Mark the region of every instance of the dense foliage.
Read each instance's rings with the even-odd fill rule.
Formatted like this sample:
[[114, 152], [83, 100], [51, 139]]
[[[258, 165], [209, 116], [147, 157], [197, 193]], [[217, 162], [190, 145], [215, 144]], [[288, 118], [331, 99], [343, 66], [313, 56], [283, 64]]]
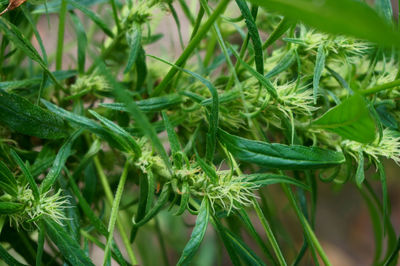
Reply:
[[[374, 231], [376, 252], [371, 255], [370, 262], [375, 265], [396, 265], [400, 245], [391, 219], [390, 205], [383, 158], [400, 162], [399, 106], [398, 102], [400, 39], [390, 0], [376, 0], [372, 6], [357, 0], [223, 0], [217, 1], [91, 0], [5, 1], [1, 3], [5, 11], [0, 19], [1, 42], [0, 47], [0, 257], [9, 265], [61, 265], [64, 261], [70, 265], [92, 265], [99, 248], [103, 265], [110, 265], [112, 260], [121, 265], [197, 264], [202, 265], [226, 264], [229, 258], [232, 265], [292, 265], [331, 264], [315, 233], [319, 182], [331, 183], [333, 187], [356, 186], [368, 206]], [[293, 238], [281, 224], [268, 189], [272, 184], [286, 199], [304, 233], [303, 245]], [[177, 27], [181, 54], [177, 59], [163, 52], [172, 38], [156, 32], [163, 17], [172, 17]], [[59, 30], [57, 36], [43, 35], [43, 25]], [[64, 39], [66, 28], [76, 34], [71, 42]], [[57, 47], [45, 49], [45, 45], [52, 38]], [[375, 179], [380, 182], [380, 191], [370, 184]], [[366, 175], [369, 168], [378, 174]], [[188, 41], [183, 37], [189, 31]], [[179, 257], [169, 254], [173, 250]]]

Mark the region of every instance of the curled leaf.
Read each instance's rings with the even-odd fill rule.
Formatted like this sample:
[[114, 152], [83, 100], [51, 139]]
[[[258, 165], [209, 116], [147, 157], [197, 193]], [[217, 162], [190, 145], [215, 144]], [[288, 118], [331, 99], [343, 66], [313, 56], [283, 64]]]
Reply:
[[9, 3], [8, 7], [0, 13], [0, 16], [7, 12], [12, 10], [18, 7], [23, 4], [23, 3], [27, 1], [25, 0], [10, 0]]

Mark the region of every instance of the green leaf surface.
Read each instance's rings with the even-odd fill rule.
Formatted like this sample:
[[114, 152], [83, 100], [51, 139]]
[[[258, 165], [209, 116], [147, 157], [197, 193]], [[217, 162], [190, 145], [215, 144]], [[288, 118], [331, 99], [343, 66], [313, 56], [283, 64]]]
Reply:
[[43, 193], [47, 192], [52, 186], [56, 181], [60, 174], [62, 169], [64, 166], [68, 158], [71, 154], [72, 152], [72, 146], [75, 140], [81, 135], [83, 129], [79, 129], [72, 134], [71, 135], [65, 142], [60, 149], [58, 153], [48, 174], [47, 174], [40, 187], [40, 192]]
[[263, 142], [250, 140], [240, 137], [232, 135], [220, 129], [218, 133], [219, 138], [229, 151], [236, 158], [245, 162], [252, 163], [269, 168], [284, 169], [311, 169], [329, 167], [343, 163], [345, 160], [343, 153], [335, 151], [322, 149], [317, 147], [309, 147], [297, 145], [291, 145], [291, 146], [275, 143], [272, 144]]
[[23, 204], [14, 202], [0, 202], [0, 215], [7, 215], [15, 213], [20, 212], [24, 209], [25, 206]]
[[16, 196], [17, 194], [18, 186], [17, 188], [17, 183], [12, 173], [6, 165], [1, 161], [0, 162], [0, 188], [10, 195], [12, 196]]
[[319, 88], [321, 76], [325, 66], [325, 59], [326, 55], [324, 49], [324, 45], [320, 44], [318, 48], [316, 59], [316, 61], [314, 70], [313, 85], [313, 89], [314, 105], [315, 103], [316, 105], [319, 92]]
[[371, 41], [377, 43], [390, 46], [391, 45], [400, 46], [400, 35], [374, 10], [365, 3], [355, 0], [262, 0], [249, 0], [254, 4], [256, 4], [269, 10], [278, 12], [286, 17], [299, 20], [319, 30], [335, 34], [344, 34]]
[[129, 48], [129, 53], [128, 60], [124, 73], [128, 73], [131, 69], [135, 63], [139, 53], [141, 45], [141, 37], [142, 33], [141, 30], [141, 26], [138, 24], [134, 23], [131, 28], [126, 34], [126, 38]]
[[304, 189], [310, 191], [310, 187], [305, 184], [297, 179], [286, 176], [285, 175], [271, 174], [265, 173], [267, 174], [255, 174], [245, 175], [245, 180], [248, 182], [254, 183], [260, 186], [263, 186], [275, 184], [279, 184], [284, 183], [293, 185]]
[[376, 139], [377, 126], [368, 108], [366, 100], [360, 94], [355, 94], [342, 102], [342, 103], [332, 108], [319, 118], [313, 122], [313, 126], [334, 132], [346, 139], [357, 141], [361, 143], [370, 143]]
[[[140, 110], [144, 112], [152, 112], [159, 111], [173, 107], [181, 103], [182, 101], [182, 96], [181, 96], [177, 94], [170, 94], [165, 96], [153, 97], [151, 98], [138, 101], [136, 103]], [[99, 105], [113, 110], [128, 112], [128, 111], [125, 104], [123, 103], [102, 103]]]
[[33, 104], [27, 100], [15, 94], [10, 94], [0, 90], [0, 123], [19, 133], [45, 139], [57, 139], [67, 136], [67, 128], [63, 120], [56, 115]]
[[236, 0], [236, 4], [237, 4], [244, 18], [248, 29], [248, 33], [253, 43], [255, 57], [255, 61], [256, 69], [262, 76], [264, 73], [264, 65], [263, 50], [260, 36], [256, 25], [255, 20], [252, 15], [250, 9], [249, 9], [245, 0]]
[[84, 252], [81, 248], [78, 242], [73, 239], [69, 233], [67, 233], [63, 227], [52, 220], [45, 217], [44, 222], [47, 234], [52, 241], [58, 248], [65, 259], [72, 265], [94, 265], [90, 259], [86, 256]]
[[198, 215], [196, 221], [195, 227], [194, 227], [189, 241], [186, 245], [178, 262], [177, 265], [190, 265], [190, 262], [196, 253], [205, 235], [208, 224], [210, 213], [209, 215], [210, 209], [208, 201], [205, 197], [201, 204]]

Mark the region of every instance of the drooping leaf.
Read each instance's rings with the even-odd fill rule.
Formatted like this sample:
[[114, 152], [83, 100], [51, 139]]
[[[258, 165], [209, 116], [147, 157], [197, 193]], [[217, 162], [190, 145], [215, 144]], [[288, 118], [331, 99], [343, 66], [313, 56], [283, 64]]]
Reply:
[[220, 129], [218, 133], [219, 138], [229, 151], [236, 158], [245, 162], [252, 163], [269, 168], [284, 169], [313, 169], [318, 168], [331, 167], [345, 162], [344, 154], [341, 152], [323, 149], [316, 147], [309, 147], [297, 145], [291, 145], [291, 146], [275, 143], [268, 143], [250, 140], [240, 137], [232, 135]]
[[19, 133], [45, 139], [56, 139], [65, 137], [67, 134], [67, 128], [64, 122], [61, 118], [54, 114], [45, 110], [38, 106], [33, 104], [27, 100], [15, 94], [10, 94], [0, 90], [0, 123]]
[[65, 259], [72, 265], [94, 265], [90, 259], [86, 256], [84, 252], [81, 248], [78, 242], [73, 239], [70, 234], [66, 232], [64, 228], [60, 225], [52, 220], [47, 218], [43, 218], [47, 234], [52, 241], [58, 248]]
[[299, 20], [319, 30], [335, 34], [343, 34], [352, 36], [385, 45], [391, 45], [400, 46], [400, 35], [374, 10], [362, 1], [350, 0], [259, 0], [249, 0], [253, 3], [272, 11], [276, 11], [288, 18]]
[[177, 265], [190, 265], [191, 260], [196, 253], [203, 239], [208, 225], [210, 209], [208, 201], [206, 198], [204, 198], [200, 207], [198, 216], [197, 217], [195, 227], [194, 227], [189, 241], [186, 245], [178, 262]]
[[80, 130], [75, 131], [66, 141], [60, 149], [58, 153], [48, 174], [47, 174], [40, 187], [40, 192], [43, 193], [47, 192], [52, 186], [60, 175], [61, 171], [65, 164], [68, 158], [71, 154], [72, 146], [76, 138], [82, 133], [82, 129], [78, 129]]
[[338, 134], [346, 139], [357, 141], [361, 143], [369, 143], [375, 140], [377, 128], [376, 124], [367, 106], [366, 100], [360, 94], [354, 94], [354, 95], [345, 100], [340, 104], [332, 108], [319, 118], [313, 122], [314, 126], [328, 130]]
[[248, 33], [253, 43], [254, 50], [255, 56], [255, 63], [257, 71], [262, 75], [264, 74], [264, 65], [263, 50], [261, 40], [255, 21], [252, 14], [245, 1], [246, 0], [236, 0], [236, 4], [237, 4], [244, 18], [248, 29]]

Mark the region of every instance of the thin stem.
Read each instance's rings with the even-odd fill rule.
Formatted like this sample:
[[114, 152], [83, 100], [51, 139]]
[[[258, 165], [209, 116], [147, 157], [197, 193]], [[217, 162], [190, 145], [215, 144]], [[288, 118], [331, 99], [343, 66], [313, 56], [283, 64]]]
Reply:
[[[97, 156], [96, 155], [93, 159], [94, 163], [95, 163], [95, 167], [99, 176], [107, 201], [110, 205], [113, 205], [114, 198], [111, 189], [100, 162]], [[116, 222], [118, 229], [126, 250], [132, 264], [135, 265], [137, 264], [136, 256], [135, 256], [131, 246], [131, 244], [127, 235], [125, 229], [126, 228], [121, 221], [121, 219], [118, 215]]]
[[298, 217], [301, 223], [306, 236], [309, 243], [312, 246], [316, 249], [321, 259], [325, 265], [330, 266], [331, 264], [327, 256], [319, 242], [316, 236], [308, 222], [301, 211], [298, 205], [294, 195], [292, 191], [288, 185], [286, 184], [282, 184], [282, 187]]
[[124, 167], [118, 186], [113, 203], [111, 211], [111, 214], [108, 227], [108, 231], [109, 233], [105, 250], [103, 265], [107, 265], [108, 264], [108, 260], [110, 257], [111, 243], [112, 245], [113, 236], [115, 225], [117, 219], [119, 207], [123, 191], [127, 177], [129, 165], [130, 161], [128, 159]]
[[36, 259], [36, 265], [38, 266], [42, 265], [42, 258], [44, 246], [45, 234], [45, 229], [44, 225], [42, 221], [40, 221], [39, 224], [39, 232], [37, 248]]
[[[213, 24], [220, 16], [222, 14], [229, 3], [230, 0], [221, 0], [213, 13], [199, 30], [197, 34], [193, 38], [183, 52], [180, 57], [176, 60], [175, 65], [181, 67], [186, 61], [192, 53], [198, 46], [198, 45], [205, 35], [206, 35]], [[153, 96], [157, 96], [166, 89], [168, 85], [175, 75], [179, 70], [179, 69], [175, 67], [171, 67], [169, 71], [160, 84], [154, 89]]]
[[64, 44], [64, 43], [65, 23], [67, 11], [67, 0], [62, 0], [61, 5], [59, 18], [58, 37], [57, 47], [56, 56], [56, 70], [61, 70], [62, 68], [62, 60]]
[[155, 217], [155, 225], [157, 233], [157, 234], [159, 241], [162, 253], [162, 257], [164, 262], [164, 265], [168, 266], [170, 265], [168, 259], [168, 254], [164, 240], [160, 226], [157, 217]]
[[398, 80], [394, 80], [394, 81], [379, 85], [373, 87], [365, 90], [363, 90], [357, 91], [361, 94], [366, 96], [369, 95], [382, 91], [387, 89], [391, 89], [395, 87], [400, 86], [400, 79], [396, 79]]
[[120, 22], [118, 16], [118, 14], [115, 0], [110, 0], [110, 3], [112, 7], [113, 15], [114, 20], [117, 27], [118, 33], [121, 31], [121, 27]]
[[284, 258], [278, 243], [272, 231], [270, 226], [263, 213], [256, 199], [255, 200], [254, 196], [252, 200], [254, 209], [255, 209], [260, 221], [262, 224], [265, 231], [267, 235], [267, 237], [274, 251], [275, 255], [276, 255], [280, 265], [287, 265], [285, 258]]

